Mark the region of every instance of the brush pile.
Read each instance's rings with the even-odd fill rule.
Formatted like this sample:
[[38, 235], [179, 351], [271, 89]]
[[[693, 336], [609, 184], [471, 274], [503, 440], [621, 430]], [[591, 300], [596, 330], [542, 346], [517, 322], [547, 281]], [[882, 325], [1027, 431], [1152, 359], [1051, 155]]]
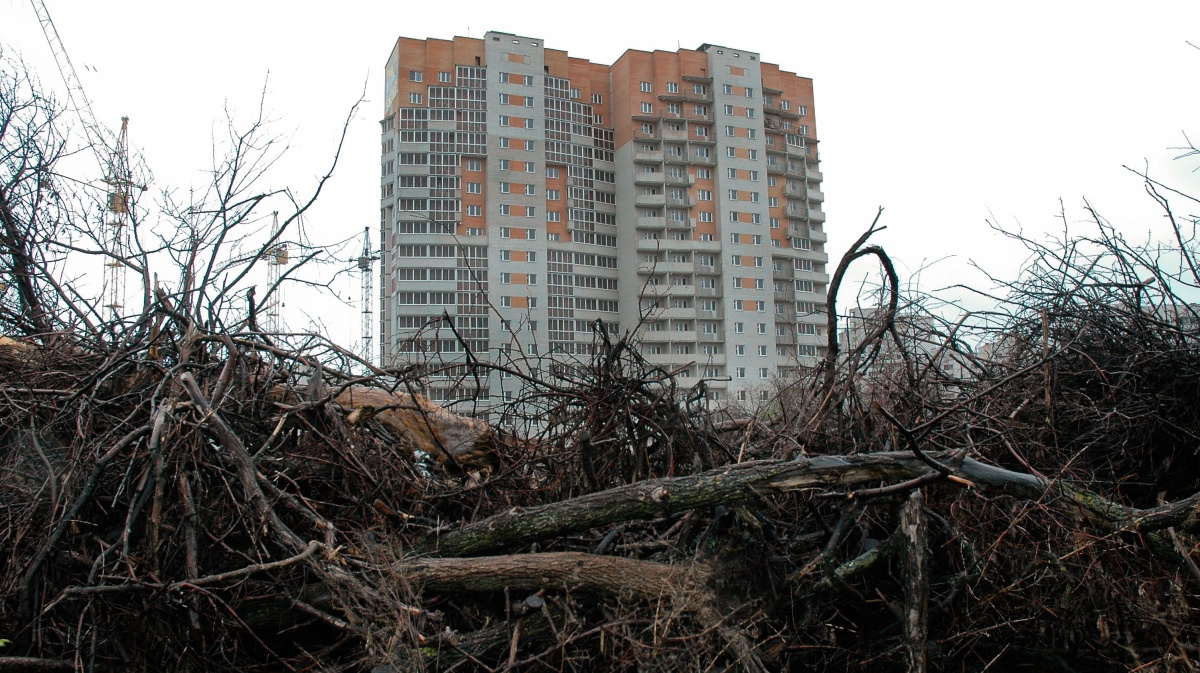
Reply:
[[[781, 381], [760, 407], [715, 409], [706, 401], [708, 381], [690, 387], [642, 357], [636, 332], [617, 336], [596, 325], [592, 355], [574, 361], [415, 361], [380, 370], [316, 336], [271, 333], [259, 321], [275, 287], [243, 303], [250, 268], [263, 263], [313, 200], [297, 200], [272, 240], [252, 246], [242, 229], [264, 221], [263, 204], [291, 193], [253, 191], [255, 171], [274, 162], [258, 124], [230, 135], [230, 155], [213, 169], [211, 199], [197, 194], [157, 242], [134, 220], [136, 246], [124, 256], [98, 241], [52, 166], [64, 150], [52, 106], [13, 68], [0, 81], [0, 575], [0, 671], [683, 671], [892, 670], [1190, 671], [1200, 662], [1200, 405], [1200, 319], [1176, 293], [1196, 290], [1195, 239], [1180, 232], [1171, 256], [1128, 245], [1097, 221], [1098, 237], [1030, 246], [1028, 270], [995, 297], [996, 312], [946, 321], [905, 297], [887, 254], [861, 237], [842, 260], [828, 292], [828, 355], [804, 375]], [[141, 284], [143, 312], [117, 320], [73, 285], [66, 261], [89, 251], [124, 266]], [[876, 257], [883, 275], [881, 306], [844, 348], [837, 339], [837, 291], [852, 261]], [[425, 395], [433, 379], [470, 391], [489, 376], [520, 383], [505, 407], [436, 406]], [[428, 329], [457, 334], [452, 320], [433, 319]]]

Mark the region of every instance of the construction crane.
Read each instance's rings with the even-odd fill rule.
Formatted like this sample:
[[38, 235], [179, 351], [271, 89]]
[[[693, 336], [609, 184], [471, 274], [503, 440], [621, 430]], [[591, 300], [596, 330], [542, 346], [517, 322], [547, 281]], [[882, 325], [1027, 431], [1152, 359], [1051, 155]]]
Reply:
[[119, 318], [125, 301], [125, 260], [129, 256], [130, 194], [133, 183], [128, 154], [128, 117], [122, 117], [121, 127], [115, 143], [107, 142], [103, 127], [98, 123], [79, 78], [43, 0], [30, 0], [67, 89], [68, 97], [80, 117], [91, 148], [104, 174], [107, 193], [104, 221], [105, 230], [98, 237], [104, 246], [106, 254], [104, 280], [105, 305], [113, 319]]
[[278, 211], [274, 211], [271, 233], [271, 238], [274, 242], [267, 252], [268, 278], [268, 289], [271, 293], [272, 300], [267, 306], [267, 313], [266, 332], [276, 333], [282, 330], [281, 311], [284, 304], [283, 286], [280, 282], [283, 268], [289, 263], [289, 251], [286, 243], [277, 240], [280, 234], [279, 217]]
[[368, 363], [372, 362], [372, 323], [373, 315], [372, 302], [373, 286], [372, 263], [380, 258], [372, 249], [370, 242], [369, 227], [365, 227], [364, 232], [364, 245], [363, 254], [358, 259], [358, 267], [361, 275], [362, 291], [361, 297], [362, 311], [361, 357]]

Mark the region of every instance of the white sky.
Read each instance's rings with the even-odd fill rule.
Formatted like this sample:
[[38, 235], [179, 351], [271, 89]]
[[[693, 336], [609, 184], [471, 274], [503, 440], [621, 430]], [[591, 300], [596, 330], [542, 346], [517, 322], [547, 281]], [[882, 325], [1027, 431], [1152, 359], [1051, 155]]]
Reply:
[[[377, 239], [379, 170], [378, 119], [382, 113], [382, 68], [397, 36], [444, 38], [500, 30], [543, 39], [547, 47], [610, 64], [626, 49], [694, 48], [705, 42], [758, 51], [765, 60], [814, 79], [831, 267], [883, 204], [888, 230], [876, 238], [908, 273], [941, 259], [919, 279], [926, 291], [970, 279], [970, 260], [1008, 278], [1016, 274], [1025, 256], [988, 229], [986, 219], [1031, 231], [1060, 231], [1059, 197], [1065, 201], [1069, 222], [1084, 232], [1084, 197], [1131, 239], [1162, 235], [1163, 218], [1124, 165], [1149, 167], [1152, 175], [1197, 194], [1200, 161], [1173, 162], [1185, 131], [1200, 141], [1200, 52], [1186, 43], [1200, 44], [1200, 2], [784, 2], [768, 3], [518, 2], [205, 2], [50, 0], [50, 12], [100, 120], [117, 127], [121, 115], [131, 116], [130, 139], [155, 173], [153, 190], [186, 188], [202, 180], [226, 106], [246, 120], [254, 114], [264, 82], [276, 132], [291, 138], [293, 148], [270, 184], [303, 192], [326, 167], [346, 112], [364, 89], [367, 102], [354, 120], [338, 171], [308, 223], [314, 238], [331, 241], [357, 235], [368, 225]], [[0, 0], [0, 45], [29, 62], [46, 87], [64, 90], [32, 8], [23, 0]], [[332, 303], [319, 316], [335, 340], [349, 345], [358, 338], [358, 310]], [[347, 276], [334, 288], [350, 299], [358, 297], [357, 279]], [[292, 326], [308, 322], [293, 315]]]

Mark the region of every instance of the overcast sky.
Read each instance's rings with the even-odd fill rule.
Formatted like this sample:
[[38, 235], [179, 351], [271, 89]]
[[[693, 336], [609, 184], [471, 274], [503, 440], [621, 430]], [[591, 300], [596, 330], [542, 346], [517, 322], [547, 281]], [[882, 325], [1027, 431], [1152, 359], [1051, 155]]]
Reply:
[[[1195, 2], [712, 2], [664, 3], [476, 2], [131, 2], [54, 0], [46, 3], [100, 120], [116, 127], [122, 114], [130, 117], [130, 140], [155, 173], [153, 189], [187, 190], [211, 163], [211, 139], [227, 108], [247, 120], [254, 115], [264, 85], [276, 132], [291, 138], [293, 149], [269, 185], [303, 191], [326, 169], [346, 114], [361, 93], [367, 100], [353, 120], [339, 169], [309, 221], [313, 238], [333, 242], [378, 226], [379, 118], [382, 114], [383, 66], [397, 36], [448, 38], [499, 30], [542, 39], [547, 47], [610, 64], [625, 50], [694, 48], [705, 42], [760, 52], [762, 59], [814, 79], [831, 266], [883, 205], [888, 230], [877, 238], [909, 274], [939, 259], [920, 276], [927, 291], [968, 279], [971, 260], [1003, 276], [1015, 276], [1025, 256], [989, 230], [986, 220], [1032, 232], [1061, 231], [1060, 197], [1071, 225], [1085, 231], [1084, 197], [1131, 239], [1163, 234], [1163, 219], [1126, 166], [1147, 166], [1154, 176], [1197, 194], [1200, 161], [1174, 162], [1186, 131], [1200, 141], [1200, 49], [1200, 5]], [[24, 0], [0, 0], [0, 43], [26, 60], [47, 87], [64, 90], [32, 8]], [[359, 333], [356, 309], [331, 303], [317, 315], [339, 342], [352, 343]], [[357, 297], [357, 280], [348, 276], [334, 286], [345, 297]], [[291, 326], [303, 326], [308, 318], [293, 315]]]

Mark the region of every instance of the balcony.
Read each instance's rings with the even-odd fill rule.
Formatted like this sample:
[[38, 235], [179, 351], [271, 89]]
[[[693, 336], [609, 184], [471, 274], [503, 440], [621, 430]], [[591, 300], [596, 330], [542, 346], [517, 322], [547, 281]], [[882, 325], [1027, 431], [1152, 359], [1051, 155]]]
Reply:
[[691, 186], [695, 184], [695, 178], [689, 174], [686, 174], [682, 176], [674, 176], [667, 174], [665, 180], [668, 185]]
[[810, 227], [809, 232], [809, 238], [814, 242], [820, 242], [822, 243], [827, 242], [828, 238], [825, 232], [814, 227]]
[[638, 185], [655, 185], [655, 186], [663, 184], [664, 178], [664, 174], [661, 172], [640, 172], [635, 174], [634, 183]]
[[693, 320], [697, 319], [697, 310], [693, 307], [691, 308], [669, 308], [663, 309], [653, 315], [657, 319], [688, 320]]
[[685, 124], [682, 129], [676, 130], [672, 130], [665, 128], [661, 131], [661, 136], [664, 140], [683, 141], [688, 140], [688, 132]]
[[809, 169], [807, 172], [808, 179], [818, 181], [823, 181], [823, 175], [821, 171], [813, 169]]
[[822, 202], [824, 201], [824, 197], [822, 192], [816, 189], [811, 188], [807, 190], [807, 195], [809, 199], [815, 201]]
[[652, 331], [644, 330], [639, 333], [641, 340], [645, 343], [667, 343], [672, 342], [674, 333], [666, 330], [658, 331]]
[[[665, 225], [665, 219], [662, 217], [638, 217], [636, 221], [636, 227], [639, 229], [662, 230]], [[652, 243], [657, 243], [657, 241], [649, 241]]]
[[785, 266], [781, 269], [772, 268], [772, 278], [779, 280], [790, 280], [795, 278], [794, 269], [790, 266]]
[[812, 222], [816, 222], [821, 223], [825, 222], [825, 214], [821, 211], [812, 209], [808, 209], [807, 215], [808, 219]]
[[646, 150], [636, 150], [634, 153], [634, 161], [640, 163], [662, 163], [664, 154], [661, 150], [656, 150], [652, 151]]
[[804, 198], [806, 190], [801, 185], [795, 185], [785, 184], [784, 193], [788, 196], [798, 198]]
[[716, 160], [712, 156], [707, 157], [693, 156], [690, 160], [690, 162], [697, 165], [710, 166], [716, 166]]
[[643, 194], [645, 193], [635, 195], [635, 205], [641, 207], [665, 207], [666, 201], [665, 195], [661, 194]]
[[695, 200], [685, 197], [683, 198], [671, 198], [667, 200], [666, 205], [670, 207], [679, 208], [687, 208], [689, 209], [695, 207]]

